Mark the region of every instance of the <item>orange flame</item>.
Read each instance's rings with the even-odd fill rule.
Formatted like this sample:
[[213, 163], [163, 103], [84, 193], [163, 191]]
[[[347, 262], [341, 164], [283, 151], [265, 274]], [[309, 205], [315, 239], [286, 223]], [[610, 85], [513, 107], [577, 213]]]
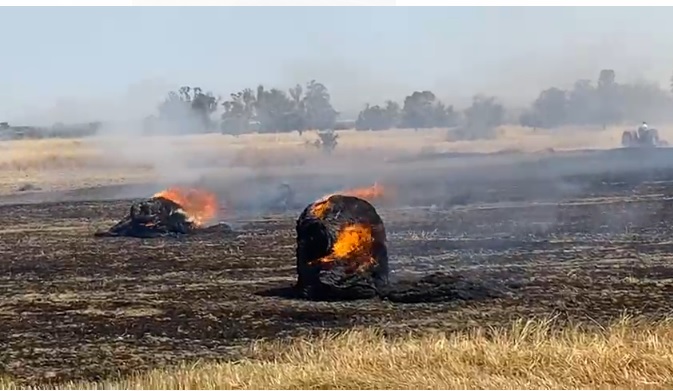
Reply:
[[330, 265], [340, 261], [347, 262], [349, 272], [353, 272], [376, 262], [372, 255], [374, 241], [371, 227], [363, 224], [352, 224], [343, 227], [337, 235], [337, 239], [332, 248], [332, 254], [313, 262]]
[[155, 194], [154, 198], [162, 197], [172, 201], [180, 205], [191, 221], [197, 226], [201, 226], [216, 216], [218, 209], [217, 197], [212, 193], [205, 190], [199, 189], [176, 187], [172, 187]]
[[331, 204], [329, 200], [330, 197], [338, 194], [348, 196], [352, 196], [360, 198], [370, 202], [383, 198], [390, 195], [390, 189], [387, 188], [375, 182], [374, 185], [367, 187], [363, 187], [351, 189], [329, 194], [324, 196], [312, 204], [310, 210], [313, 215], [321, 219], [326, 215]]
[[386, 189], [381, 185], [376, 182], [371, 186], [351, 189], [339, 192], [339, 194], [361, 198], [366, 200], [370, 202], [384, 197], [386, 193]]
[[312, 204], [310, 210], [313, 215], [320, 219], [324, 218], [331, 204], [329, 200], [329, 196], [327, 197], [315, 202]]

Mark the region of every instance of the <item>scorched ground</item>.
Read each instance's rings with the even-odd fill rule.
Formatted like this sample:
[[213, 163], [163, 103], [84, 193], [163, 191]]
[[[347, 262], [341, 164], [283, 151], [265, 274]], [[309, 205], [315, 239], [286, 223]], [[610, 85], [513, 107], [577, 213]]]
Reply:
[[[94, 229], [109, 227], [128, 212], [129, 201], [72, 202], [1, 206], [3, 225], [0, 246], [0, 362], [3, 373], [33, 385], [81, 378], [92, 379], [199, 358], [225, 359], [238, 356], [240, 347], [259, 337], [273, 338], [358, 325], [380, 325], [392, 333], [427, 327], [449, 330], [475, 325], [501, 325], [521, 316], [555, 314], [592, 323], [602, 322], [627, 310], [630, 314], [657, 317], [668, 315], [673, 308], [670, 298], [673, 293], [673, 227], [673, 172], [664, 170], [655, 173], [634, 173], [576, 179], [573, 197], [561, 202], [544, 203], [529, 190], [550, 188], [543, 178], [518, 187], [508, 183], [479, 184], [479, 189], [460, 188], [471, 196], [456, 206], [448, 192], [445, 199], [421, 197], [441, 191], [429, 187], [415, 196], [415, 203], [436, 208], [376, 207], [386, 226], [392, 280], [402, 274], [447, 271], [480, 282], [506, 285], [513, 294], [488, 300], [457, 300], [440, 303], [392, 304], [386, 301], [314, 302], [257, 295], [258, 291], [296, 282], [296, 213], [242, 222], [239, 236], [225, 239], [218, 233], [176, 238], [93, 238]], [[511, 197], [512, 203], [484, 204], [483, 197]]]

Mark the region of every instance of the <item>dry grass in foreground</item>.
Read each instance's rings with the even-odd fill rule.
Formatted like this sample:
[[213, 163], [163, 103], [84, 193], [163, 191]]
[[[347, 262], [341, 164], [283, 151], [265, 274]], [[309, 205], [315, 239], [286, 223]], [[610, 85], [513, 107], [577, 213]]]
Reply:
[[[350, 331], [343, 334], [326, 336], [315, 339], [296, 339], [292, 343], [274, 342], [259, 342], [251, 347], [250, 358], [234, 363], [200, 363], [139, 374], [122, 380], [99, 383], [70, 383], [61, 387], [85, 389], [97, 388], [146, 389], [231, 389], [434, 389], [461, 388], [497, 389], [650, 388], [670, 389], [673, 385], [673, 321], [645, 322], [625, 318], [604, 329], [595, 327], [591, 330], [577, 326], [558, 327], [551, 321], [516, 322], [510, 329], [480, 329], [450, 334], [434, 332], [391, 338], [371, 329]], [[10, 381], [0, 381], [0, 387], [9, 388], [15, 386]]]

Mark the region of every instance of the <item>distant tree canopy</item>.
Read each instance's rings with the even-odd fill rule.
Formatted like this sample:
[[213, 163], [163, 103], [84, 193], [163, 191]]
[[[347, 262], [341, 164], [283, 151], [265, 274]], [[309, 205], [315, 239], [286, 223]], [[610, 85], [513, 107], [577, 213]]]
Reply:
[[490, 138], [494, 136], [496, 128], [503, 124], [505, 116], [505, 110], [502, 104], [499, 103], [496, 98], [482, 95], [478, 95], [473, 98], [472, 105], [465, 110], [463, 114], [463, 124], [450, 136], [461, 140], [468, 139], [477, 139]]
[[159, 113], [158, 119], [163, 122], [167, 122], [185, 128], [192, 128], [196, 127], [196, 130], [207, 130], [213, 128], [213, 123], [211, 119], [211, 114], [216, 111], [219, 100], [213, 96], [210, 92], [204, 94], [200, 87], [193, 87], [183, 86], [177, 91], [170, 92], [165, 100], [160, 104], [158, 109]]
[[331, 104], [328, 89], [322, 84], [312, 79], [304, 88], [299, 84], [285, 92], [274, 88], [267, 90], [261, 84], [255, 91], [247, 89], [230, 95], [231, 99], [223, 102], [224, 112], [222, 116], [222, 132], [236, 134], [250, 131], [267, 132], [287, 132], [295, 130], [301, 132], [308, 129], [332, 129], [335, 124], [338, 114]]
[[372, 106], [366, 105], [365, 109], [360, 112], [356, 121], [355, 126], [357, 130], [383, 130], [393, 128], [397, 126], [400, 120], [400, 115], [401, 111], [398, 103], [391, 101], [387, 101], [384, 108], [378, 105]]
[[609, 69], [605, 69], [600, 72], [595, 86], [590, 80], [577, 80], [572, 89], [567, 91], [554, 87], [543, 90], [532, 105], [520, 118], [520, 123], [525, 126], [547, 128], [552, 128], [564, 125], [600, 125], [605, 126], [626, 121], [637, 121], [648, 120], [655, 121], [673, 118], [670, 113], [673, 108], [673, 99], [669, 93], [656, 85], [647, 83], [625, 84], [617, 83], [615, 71]]
[[[438, 99], [431, 90], [414, 91], [400, 101], [388, 100], [381, 104], [366, 104], [355, 121], [337, 121], [339, 114], [332, 105], [328, 87], [314, 79], [303, 85], [298, 84], [286, 90], [259, 85], [256, 89], [247, 88], [229, 95], [229, 99], [221, 100], [197, 87], [183, 87], [169, 94], [159, 107], [159, 120], [173, 122], [180, 128], [188, 127], [203, 131], [211, 131], [219, 128], [223, 133], [238, 134], [249, 132], [280, 132], [340, 129], [354, 127], [358, 130], [375, 131], [393, 128], [423, 129], [428, 128], [451, 128], [451, 136], [460, 139], [489, 138], [493, 136], [496, 128], [505, 122], [507, 113], [503, 106], [495, 97], [480, 95], [474, 97], [470, 106], [460, 112]], [[603, 69], [595, 82], [585, 79], [577, 80], [571, 88], [566, 90], [556, 87], [545, 88], [518, 119], [519, 124], [530, 127], [553, 128], [565, 125], [599, 125], [604, 126], [630, 121], [656, 121], [673, 119], [673, 76], [670, 85], [671, 91], [665, 91], [655, 84], [641, 83], [624, 84], [618, 82], [615, 72], [610, 69]], [[213, 119], [214, 112], [221, 111], [221, 117]]]
[[436, 98], [436, 96], [430, 91], [415, 91], [404, 99], [402, 108], [398, 103], [391, 101], [387, 101], [384, 108], [378, 105], [372, 106], [367, 104], [363, 111], [361, 111], [356, 122], [356, 129], [361, 130], [380, 130], [392, 128], [408, 128], [419, 129], [424, 128], [447, 127], [456, 126], [458, 119], [458, 115], [454, 110], [452, 106], [447, 106]]

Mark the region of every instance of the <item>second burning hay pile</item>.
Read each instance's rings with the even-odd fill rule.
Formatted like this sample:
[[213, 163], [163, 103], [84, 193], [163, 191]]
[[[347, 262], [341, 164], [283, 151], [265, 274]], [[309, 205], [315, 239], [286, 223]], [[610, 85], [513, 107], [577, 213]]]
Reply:
[[207, 227], [205, 225], [216, 216], [218, 209], [218, 203], [215, 195], [205, 190], [173, 187], [156, 194], [149, 199], [133, 203], [127, 216], [108, 230], [96, 232], [95, 236], [104, 237], [125, 236], [143, 238], [149, 238], [214, 231], [231, 232], [230, 228], [225, 223]]

